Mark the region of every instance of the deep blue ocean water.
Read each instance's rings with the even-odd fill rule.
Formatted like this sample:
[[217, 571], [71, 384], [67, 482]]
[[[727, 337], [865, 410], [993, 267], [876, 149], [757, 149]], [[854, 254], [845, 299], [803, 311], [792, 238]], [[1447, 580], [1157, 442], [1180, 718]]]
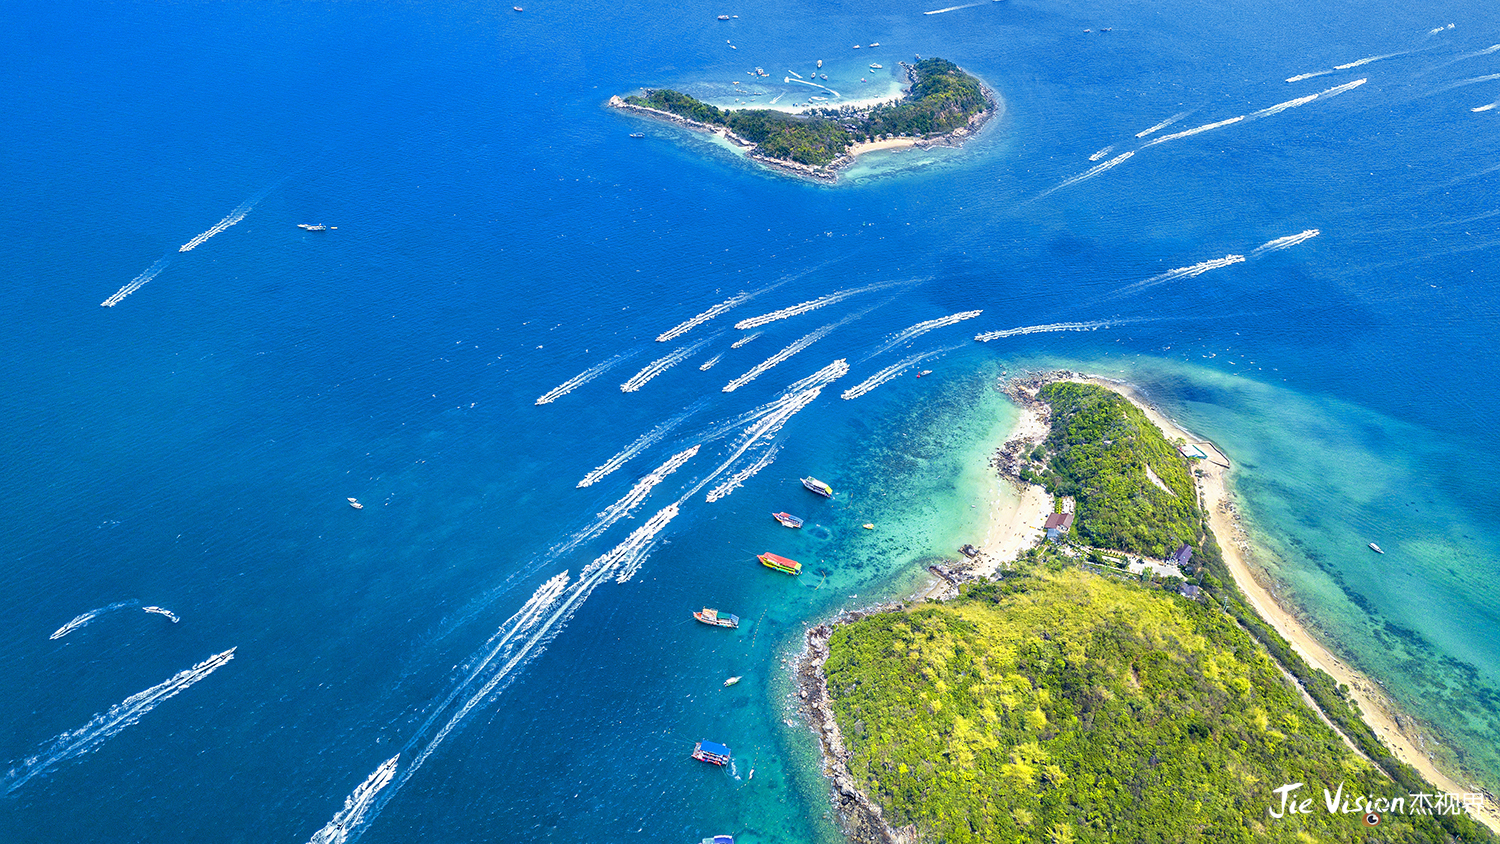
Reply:
[[[10, 3], [0, 34], [0, 249], [9, 271], [3, 415], [0, 753], [8, 763], [0, 841], [306, 841], [343, 814], [363, 841], [691, 841], [725, 830], [753, 842], [836, 841], [811, 735], [793, 721], [786, 668], [806, 623], [913, 587], [923, 560], [973, 536], [988, 487], [979, 468], [1013, 413], [991, 387], [1005, 371], [1064, 364], [1127, 379], [1238, 459], [1240, 500], [1265, 564], [1331, 643], [1431, 726], [1436, 751], [1500, 785], [1495, 412], [1497, 111], [1500, 16], [1489, 4], [1059, 4], [1004, 0], [924, 16], [943, 4], [538, 4], [524, 9], [469, 3]], [[733, 99], [731, 82], [794, 98], [811, 90], [778, 80], [823, 58], [832, 86], [918, 55], [952, 58], [1004, 97], [1007, 111], [962, 150], [874, 155], [832, 189], [770, 175], [704, 139], [604, 109], [608, 95], [663, 84]], [[700, 446], [622, 520], [566, 549], [665, 460]], [[898, 281], [765, 326], [742, 348], [732, 323], [835, 293]], [[853, 400], [838, 395], [908, 355], [950, 348]], [[628, 394], [618, 385], [675, 349], [709, 337], [692, 355]], [[870, 355], [906, 327], [975, 308], [984, 314]], [[744, 291], [759, 294], [666, 344], [655, 336]], [[593, 486], [576, 485], [642, 436], [692, 410]], [[735, 392], [720, 388], [828, 325], [833, 328]], [[787, 388], [842, 358], [851, 369], [813, 397]], [[703, 737], [734, 748], [732, 771], [686, 758]], [[630, 358], [544, 406], [537, 398], [619, 354]], [[739, 631], [712, 630], [689, 619], [705, 604], [740, 614]], [[805, 561], [795, 581], [754, 562], [765, 549]], [[1060, 324], [1097, 325], [1090, 331], [1038, 330], [975, 345], [975, 333]], [[810, 472], [840, 489], [832, 503], [813, 498], [795, 480]], [[760, 461], [760, 470], [713, 504], [705, 494]], [[166, 258], [158, 273], [108, 309], [98, 305]], [[79, 615], [123, 602], [56, 640], [47, 637]], [[781, 508], [809, 518], [799, 534], [769, 520]], [[1319, 234], [1286, 249], [1254, 249], [1314, 228]], [[1238, 117], [1243, 120], [1146, 147], [1150, 141]], [[179, 675], [234, 647], [228, 663]], [[1170, 274], [1233, 254], [1247, 260]], [[569, 572], [551, 604], [544, 583]]]

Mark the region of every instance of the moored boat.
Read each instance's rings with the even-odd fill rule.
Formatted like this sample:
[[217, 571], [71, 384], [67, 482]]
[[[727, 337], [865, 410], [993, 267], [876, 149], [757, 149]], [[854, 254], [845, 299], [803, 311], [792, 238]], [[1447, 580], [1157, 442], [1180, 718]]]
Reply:
[[734, 844], [733, 836], [727, 835], [716, 835], [712, 837], [703, 839], [699, 844]]
[[1372, 542], [1367, 545], [1370, 549], [1377, 553], [1384, 554], [1385, 552], [1376, 544]]
[[347, 500], [351, 507], [355, 509], [363, 509], [364, 505], [355, 498], [349, 497]]
[[728, 764], [731, 758], [731, 750], [726, 746], [705, 740], [697, 742], [691, 758], [721, 766]]
[[804, 525], [804, 520], [785, 512], [773, 513], [773, 517], [782, 525], [789, 528], [800, 528]]
[[732, 686], [738, 683], [742, 679], [741, 676], [733, 676], [725, 680], [723, 685], [726, 687]]
[[759, 560], [767, 567], [775, 570], [794, 575], [800, 575], [802, 566], [799, 562], [768, 552], [757, 556]]
[[694, 618], [705, 624], [733, 629], [738, 628], [739, 620], [737, 616], [709, 608], [704, 608], [701, 612], [696, 610], [693, 614]]
[[832, 498], [834, 493], [830, 485], [811, 476], [800, 479], [805, 488], [825, 497]]

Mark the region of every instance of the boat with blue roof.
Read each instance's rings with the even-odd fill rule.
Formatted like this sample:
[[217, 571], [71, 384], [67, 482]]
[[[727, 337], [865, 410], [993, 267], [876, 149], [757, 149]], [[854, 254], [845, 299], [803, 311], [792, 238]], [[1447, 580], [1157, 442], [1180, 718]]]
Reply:
[[720, 766], [727, 765], [731, 759], [731, 750], [726, 746], [705, 740], [697, 742], [692, 753], [692, 758], [701, 761]]

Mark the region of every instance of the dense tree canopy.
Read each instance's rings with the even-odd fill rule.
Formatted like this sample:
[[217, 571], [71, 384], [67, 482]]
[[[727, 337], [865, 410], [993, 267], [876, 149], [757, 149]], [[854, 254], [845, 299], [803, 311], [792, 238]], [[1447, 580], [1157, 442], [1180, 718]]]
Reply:
[[[1397, 797], [1408, 792], [1354, 753], [1303, 701], [1266, 652], [1219, 607], [1076, 570], [1042, 572], [974, 586], [956, 600], [871, 616], [835, 629], [825, 670], [836, 719], [852, 752], [848, 768], [894, 826], [915, 824], [926, 842], [1268, 842], [1447, 841], [1454, 830], [1471, 840], [1494, 840], [1466, 818], [1388, 813], [1375, 831], [1364, 825], [1361, 816], [1322, 812], [1322, 786], [1352, 794]], [[1272, 818], [1276, 787], [1303, 782], [1302, 796], [1314, 798], [1318, 812]]]
[[898, 102], [881, 106], [866, 112], [849, 109], [818, 109], [801, 116], [768, 109], [721, 109], [669, 88], [648, 90], [644, 94], [624, 98], [629, 103], [654, 108], [710, 125], [726, 127], [743, 138], [756, 144], [761, 155], [813, 166], [825, 166], [847, 152], [853, 143], [888, 134], [922, 137], [946, 133], [965, 125], [971, 116], [988, 108], [988, 101], [979, 82], [949, 61], [934, 58], [920, 61], [913, 68], [914, 81], [909, 93]]

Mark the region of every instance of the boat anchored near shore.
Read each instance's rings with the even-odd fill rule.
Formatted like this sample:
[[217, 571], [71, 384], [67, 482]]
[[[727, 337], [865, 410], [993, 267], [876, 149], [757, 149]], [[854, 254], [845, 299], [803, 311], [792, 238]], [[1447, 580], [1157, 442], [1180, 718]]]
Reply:
[[802, 563], [769, 552], [758, 555], [758, 558], [762, 564], [769, 568], [796, 576], [801, 574]]
[[804, 487], [813, 492], [825, 497], [831, 498], [835, 495], [830, 485], [811, 476], [800, 479]]
[[772, 515], [779, 523], [788, 528], [800, 528], [804, 525], [804, 520], [789, 513], [785, 512], [772, 513]]
[[731, 761], [731, 750], [726, 746], [705, 740], [697, 742], [692, 753], [692, 758], [722, 767]]
[[737, 616], [719, 611], [715, 609], [705, 607], [700, 611], [696, 611], [692, 614], [696, 620], [708, 625], [736, 629], [739, 625], [739, 620]]

